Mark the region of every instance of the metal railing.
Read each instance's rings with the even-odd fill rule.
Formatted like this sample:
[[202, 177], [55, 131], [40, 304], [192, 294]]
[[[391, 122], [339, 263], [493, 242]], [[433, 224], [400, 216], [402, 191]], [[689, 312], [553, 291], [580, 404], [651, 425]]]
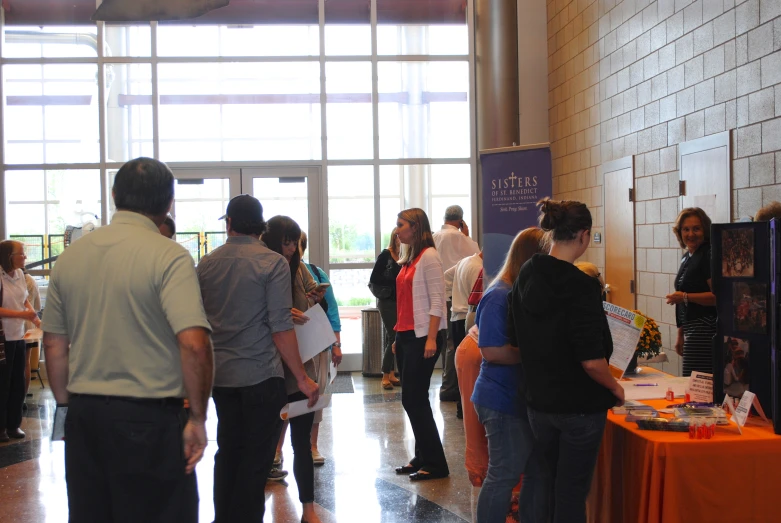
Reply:
[[221, 231], [191, 232], [185, 231], [176, 233], [176, 241], [188, 250], [196, 263], [200, 261], [202, 256], [224, 244], [227, 238], [227, 234]]
[[[48, 257], [59, 256], [63, 251], [65, 247], [65, 234], [53, 234], [48, 236], [47, 242], [48, 248]], [[48, 269], [52, 268], [54, 263], [50, 263], [46, 265]]]
[[196, 263], [201, 260], [201, 248], [202, 244], [201, 239], [201, 234], [198, 232], [177, 232], [175, 236], [175, 241], [187, 249], [190, 253]]
[[27, 256], [26, 263], [34, 263], [44, 259], [44, 235], [11, 235], [10, 239], [21, 242], [25, 245], [25, 252]]
[[204, 233], [205, 237], [204, 247], [205, 253], [207, 253], [223, 245], [226, 241], [227, 237], [227, 233], [223, 231], [218, 232], [214, 231], [208, 231]]

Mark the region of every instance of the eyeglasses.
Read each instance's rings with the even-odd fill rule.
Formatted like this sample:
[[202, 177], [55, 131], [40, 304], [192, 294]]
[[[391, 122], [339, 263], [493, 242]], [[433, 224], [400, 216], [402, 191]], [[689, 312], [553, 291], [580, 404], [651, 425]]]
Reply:
[[12, 253], [11, 256], [21, 256], [26, 257], [26, 253], [22, 252], [23, 253]]

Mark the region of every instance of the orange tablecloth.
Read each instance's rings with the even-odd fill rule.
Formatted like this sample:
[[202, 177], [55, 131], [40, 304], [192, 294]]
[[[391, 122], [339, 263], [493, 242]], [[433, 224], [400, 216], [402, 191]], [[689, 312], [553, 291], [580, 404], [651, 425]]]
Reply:
[[[610, 412], [588, 502], [589, 521], [594, 523], [623, 522], [641, 523], [758, 522], [781, 521], [781, 490], [781, 437], [773, 433], [772, 424], [750, 417], [741, 437], [735, 424], [717, 427], [716, 436], [710, 440], [690, 440], [687, 433], [640, 431], [635, 422], [627, 423], [624, 416]], [[665, 400], [651, 400], [645, 402], [659, 409], [671, 403]]]

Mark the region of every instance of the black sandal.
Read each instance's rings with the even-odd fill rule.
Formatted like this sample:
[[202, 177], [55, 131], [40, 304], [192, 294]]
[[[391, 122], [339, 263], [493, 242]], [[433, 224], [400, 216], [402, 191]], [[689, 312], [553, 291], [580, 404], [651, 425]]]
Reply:
[[421, 469], [416, 472], [409, 475], [409, 479], [412, 481], [421, 481], [439, 479], [446, 478], [449, 476], [449, 472], [433, 471], [428, 471]]
[[398, 467], [396, 467], [395, 471], [398, 475], [415, 473], [420, 470], [420, 467], [409, 464], [404, 466]]

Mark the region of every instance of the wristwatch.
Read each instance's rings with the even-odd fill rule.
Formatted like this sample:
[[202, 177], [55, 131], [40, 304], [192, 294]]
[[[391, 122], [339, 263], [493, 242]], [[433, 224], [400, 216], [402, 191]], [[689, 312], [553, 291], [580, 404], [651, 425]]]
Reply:
[[342, 344], [340, 342], [336, 342], [332, 344], [332, 347], [341, 348]]

